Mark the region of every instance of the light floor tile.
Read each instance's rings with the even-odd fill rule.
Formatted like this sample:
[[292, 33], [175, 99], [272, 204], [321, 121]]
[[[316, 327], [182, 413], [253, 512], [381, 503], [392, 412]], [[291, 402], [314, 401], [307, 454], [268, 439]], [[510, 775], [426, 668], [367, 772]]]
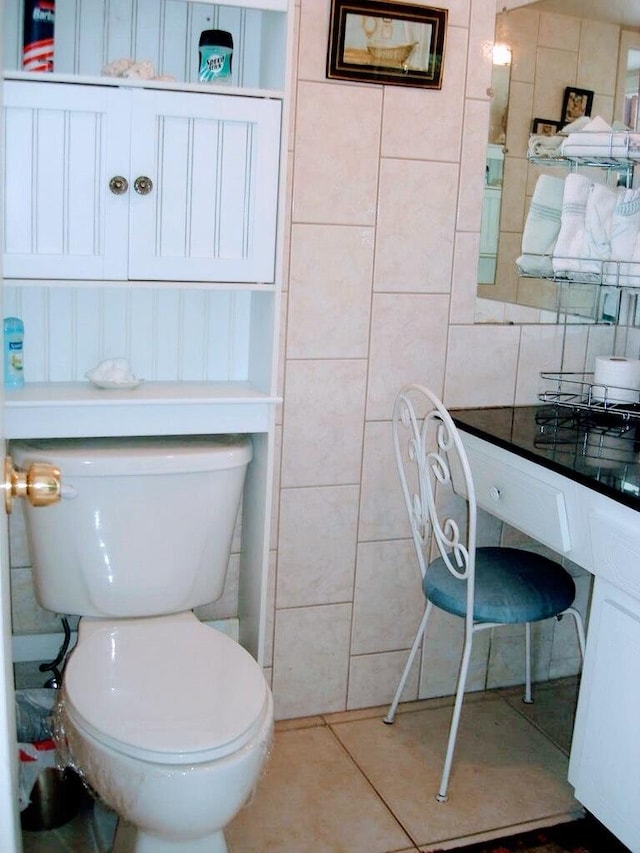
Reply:
[[445, 804], [436, 803], [434, 796], [439, 784], [450, 719], [450, 708], [437, 708], [399, 715], [392, 727], [374, 719], [331, 726], [345, 747], [417, 845], [431, 845], [454, 838], [470, 840], [490, 830], [506, 830], [516, 825], [573, 812], [581, 813], [567, 780], [567, 757], [499, 696], [490, 693], [485, 700], [466, 703], [463, 710], [449, 789], [449, 801]]
[[[277, 722], [273, 752], [252, 799], [227, 830], [229, 853], [307, 853], [409, 853], [437, 849], [442, 850], [565, 821], [582, 813], [565, 779], [578, 680], [571, 678], [534, 685], [535, 705], [521, 703], [521, 687], [470, 694], [465, 700], [448, 804], [436, 804], [434, 797], [440, 775], [451, 706], [450, 698], [401, 703], [393, 727], [382, 722], [387, 706]], [[90, 811], [85, 810], [76, 820], [54, 831], [23, 833], [24, 853], [107, 853], [109, 833], [114, 828], [109, 815], [102, 815], [103, 831], [93, 830]]]
[[543, 731], [546, 736], [567, 755], [569, 755], [578, 696], [579, 684], [579, 677], [570, 677], [554, 681], [534, 685], [533, 704], [525, 704], [522, 700], [522, 687], [510, 688], [500, 691], [503, 696], [515, 709]]
[[226, 833], [230, 853], [314, 853], [321, 851], [344, 851], [350, 853], [385, 853], [410, 847], [411, 841], [404, 832], [337, 740], [329, 727], [276, 733], [274, 749], [253, 801], [240, 813]]

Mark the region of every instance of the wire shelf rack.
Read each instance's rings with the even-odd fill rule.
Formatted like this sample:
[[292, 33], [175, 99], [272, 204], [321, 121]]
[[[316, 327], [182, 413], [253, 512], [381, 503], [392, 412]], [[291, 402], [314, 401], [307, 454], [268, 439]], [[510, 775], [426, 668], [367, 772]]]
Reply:
[[583, 412], [595, 419], [604, 418], [608, 421], [612, 419], [621, 421], [640, 420], [640, 402], [630, 403], [623, 399], [635, 394], [636, 401], [639, 397], [639, 391], [632, 389], [625, 389], [618, 386], [613, 388], [594, 382], [594, 373], [560, 372], [543, 372], [539, 375], [549, 384], [538, 396], [542, 402], [568, 408], [577, 412]]

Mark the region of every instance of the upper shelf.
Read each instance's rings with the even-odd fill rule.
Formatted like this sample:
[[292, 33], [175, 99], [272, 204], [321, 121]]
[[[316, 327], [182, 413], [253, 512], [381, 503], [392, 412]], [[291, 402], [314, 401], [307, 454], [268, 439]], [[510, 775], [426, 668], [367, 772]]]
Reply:
[[[223, 29], [232, 33], [234, 46], [231, 80], [224, 89], [283, 93], [285, 77], [288, 0], [228, 0], [222, 5], [206, 0], [158, 0], [152, 6], [139, 0], [118, 4], [117, 12], [106, 16], [104, 0], [57, 0], [55, 9], [54, 68], [56, 75], [90, 78], [101, 78], [103, 67], [120, 59], [151, 62], [155, 76], [172, 78], [178, 85], [200, 86], [198, 45], [201, 32], [208, 29]], [[22, 71], [22, 0], [4, 0], [3, 45], [6, 72]], [[158, 85], [171, 86], [167, 81], [159, 81]]]

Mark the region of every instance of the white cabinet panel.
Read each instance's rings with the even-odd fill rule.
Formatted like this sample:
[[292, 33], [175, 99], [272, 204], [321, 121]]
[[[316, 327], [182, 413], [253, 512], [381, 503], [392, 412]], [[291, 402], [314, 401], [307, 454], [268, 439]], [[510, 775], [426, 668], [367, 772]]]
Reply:
[[587, 651], [580, 693], [568, 779], [575, 787], [575, 796], [634, 853], [640, 853], [640, 729], [638, 725], [638, 709], [640, 705], [640, 602], [602, 579], [597, 577], [590, 616]]
[[36, 83], [6, 81], [4, 88], [5, 114], [5, 192], [4, 274], [8, 277], [61, 278], [126, 278], [126, 257], [121, 248], [126, 245], [128, 230], [128, 203], [126, 197], [113, 196], [108, 190], [109, 176], [127, 168], [129, 143], [128, 112], [118, 109], [118, 90], [104, 87], [88, 87], [60, 84], [53, 87]]
[[[280, 103], [274, 100], [84, 85], [7, 81], [5, 85], [6, 114], [5, 277], [14, 278], [93, 280], [111, 279], [235, 282], [273, 282], [279, 162]], [[130, 184], [121, 196], [110, 191], [109, 181], [120, 175]], [[154, 187], [146, 195], [136, 192], [136, 178], [149, 177]]]
[[273, 281], [279, 152], [280, 106], [278, 101], [168, 92], [132, 91], [132, 141], [130, 175], [132, 184], [140, 174], [150, 177], [155, 188], [146, 196], [131, 192], [129, 278], [150, 279], [241, 281]]

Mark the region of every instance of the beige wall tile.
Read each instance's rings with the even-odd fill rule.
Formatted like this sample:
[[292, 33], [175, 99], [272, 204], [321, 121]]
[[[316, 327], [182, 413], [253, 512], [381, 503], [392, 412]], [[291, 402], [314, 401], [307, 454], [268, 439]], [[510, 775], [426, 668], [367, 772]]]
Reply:
[[614, 24], [610, 24], [600, 21], [582, 20], [577, 77], [579, 87], [613, 97], [615, 93], [617, 73], [616, 61], [612, 58], [618, 55], [620, 35], [620, 27]]
[[580, 44], [581, 26], [580, 19], [566, 15], [547, 12], [542, 12], [540, 16], [540, 24], [538, 41], [540, 46], [561, 50], [577, 52]]
[[[478, 162], [484, 162], [486, 155], [488, 116], [490, 104], [488, 99], [481, 101], [467, 99], [465, 107], [465, 132], [463, 137], [460, 176], [460, 184], [455, 217], [457, 231], [474, 231], [478, 229], [482, 211], [484, 184], [478, 180]], [[475, 296], [475, 286], [473, 291]]]
[[287, 367], [283, 440], [282, 487], [360, 483], [365, 394], [366, 366], [365, 360], [326, 360], [322, 361], [289, 361]]
[[520, 329], [514, 326], [454, 326], [449, 328], [449, 342], [445, 386], [445, 402], [449, 407], [495, 405], [511, 405], [514, 399]]
[[421, 578], [412, 540], [380, 542], [362, 542], [358, 547], [354, 601], [353, 630], [351, 646], [352, 655], [366, 654], [410, 648], [424, 609], [424, 598], [421, 591]]
[[349, 601], [352, 599], [355, 568], [357, 520], [360, 489], [356, 485], [318, 488], [288, 489], [282, 490], [280, 541], [276, 606], [281, 608]]
[[504, 27], [505, 39], [510, 43], [512, 50], [512, 81], [533, 83], [536, 72], [536, 54], [535, 49], [540, 22], [540, 13], [528, 8], [519, 8], [509, 12], [504, 16], [500, 16], [498, 26]]
[[446, 333], [448, 321], [449, 299], [445, 295], [375, 294], [373, 303], [369, 379], [367, 399], [367, 420], [390, 419], [395, 397], [402, 386], [408, 382], [422, 382], [430, 386], [436, 393], [440, 393], [443, 381], [446, 351]]
[[273, 676], [273, 685], [276, 720], [315, 714], [320, 708], [325, 712], [345, 710], [346, 704], [349, 651], [349, 640], [352, 608], [350, 604], [336, 604], [332, 605], [276, 610]]
[[300, 15], [300, 32], [298, 62], [298, 78], [302, 80], [324, 82], [326, 78], [326, 67], [330, 11], [330, 0], [306, 0], [301, 4]]
[[297, 225], [293, 227], [287, 351], [289, 358], [366, 358], [368, 349], [373, 262], [373, 232], [371, 228], [322, 225]]
[[301, 82], [298, 87], [293, 199], [293, 222], [373, 225], [375, 221], [382, 90], [376, 87]]
[[454, 162], [459, 159], [460, 143], [463, 117], [467, 30], [450, 27], [447, 36], [445, 64], [442, 90], [425, 90], [411, 87], [385, 86], [381, 152], [383, 157]]
[[[457, 232], [454, 251], [452, 285], [450, 307], [450, 322], [454, 319], [461, 324], [470, 324], [474, 322], [476, 317], [477, 293], [477, 272], [479, 252], [479, 232]], [[503, 311], [505, 306], [498, 310]], [[489, 300], [484, 300], [485, 305]], [[493, 303], [497, 307], [499, 303]]]
[[53, 633], [61, 630], [60, 616], [40, 607], [35, 598], [31, 570], [27, 568], [16, 568], [11, 570], [11, 596], [12, 622], [14, 633], [24, 634]]
[[[391, 703], [408, 657], [408, 650], [403, 651], [353, 656], [350, 663], [347, 709], [366, 708]], [[416, 656], [400, 700], [404, 702], [417, 699], [418, 691], [419, 656]]]
[[565, 86], [576, 85], [577, 69], [577, 53], [569, 51], [546, 48], [538, 48], [534, 98], [533, 103], [533, 117], [549, 118], [560, 117]]
[[541, 370], [553, 371], [557, 370], [562, 361], [563, 336], [563, 326], [548, 325], [528, 325], [522, 327], [521, 342], [518, 361], [515, 401], [515, 405], [534, 405], [539, 402], [538, 395], [547, 388], [547, 383], [540, 376]]
[[376, 291], [413, 292], [448, 292], [450, 285], [458, 174], [457, 168], [450, 164], [427, 163], [407, 160], [383, 160], [381, 165], [378, 222], [376, 238], [374, 286]]
[[393, 450], [391, 421], [366, 422], [365, 433], [360, 512], [358, 537], [360, 541], [407, 538], [411, 535]]

